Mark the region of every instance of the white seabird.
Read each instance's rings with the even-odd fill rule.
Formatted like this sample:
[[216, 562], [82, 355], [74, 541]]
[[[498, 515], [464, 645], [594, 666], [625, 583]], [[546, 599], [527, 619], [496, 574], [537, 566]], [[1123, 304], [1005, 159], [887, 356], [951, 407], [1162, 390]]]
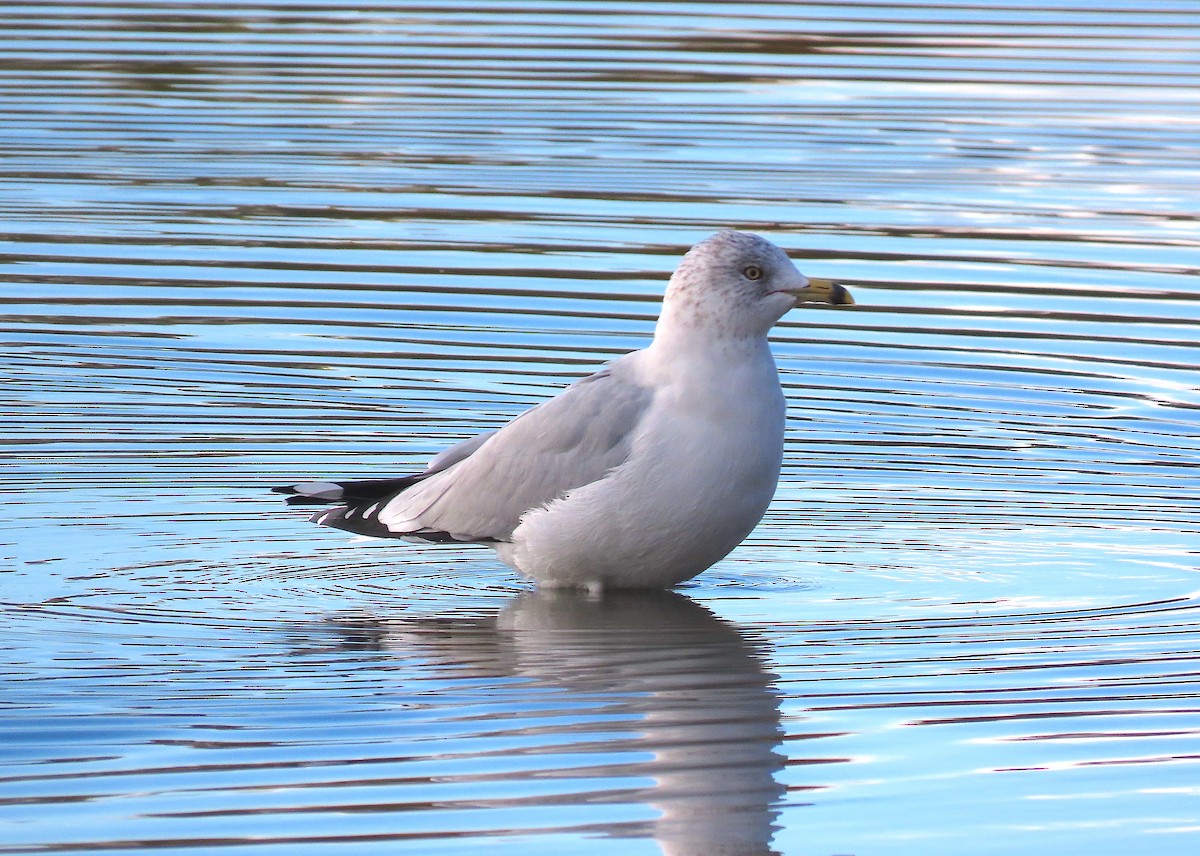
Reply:
[[429, 542], [474, 542], [492, 545], [501, 559], [541, 587], [666, 589], [697, 575], [727, 555], [758, 524], [775, 492], [782, 462], [785, 402], [767, 336], [774, 323], [799, 303], [853, 304], [848, 291], [832, 281], [805, 278], [781, 249], [757, 235], [727, 229], [692, 247], [670, 279], [652, 342], [646, 348], [622, 356], [500, 428], [463, 441], [437, 455], [423, 472], [403, 478], [340, 482], [312, 482], [277, 488], [294, 504], [333, 504], [313, 517], [314, 522], [362, 534]]

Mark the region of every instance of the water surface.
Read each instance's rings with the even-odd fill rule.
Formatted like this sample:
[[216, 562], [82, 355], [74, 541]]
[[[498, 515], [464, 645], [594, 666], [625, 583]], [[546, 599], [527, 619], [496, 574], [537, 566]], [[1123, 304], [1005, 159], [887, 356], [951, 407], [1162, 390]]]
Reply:
[[[47, 3], [6, 8], [0, 35], [0, 319], [6, 508], [0, 531], [0, 852], [472, 852], [489, 843], [531, 853], [738, 854], [1193, 853], [1200, 833], [1197, 554], [1200, 549], [1200, 297], [1196, 189], [1200, 184], [1200, 13], [1190, 4], [1021, 3], [610, 3], [505, 4]], [[678, 593], [599, 600], [532, 593], [483, 548], [399, 546], [312, 527], [266, 490], [294, 478], [403, 474], [451, 441], [497, 425], [613, 356], [646, 343], [667, 274], [689, 245], [725, 225], [756, 230], [787, 248], [803, 271], [846, 281], [860, 305], [792, 312], [773, 337], [790, 407], [785, 469], [776, 504], [742, 548]]]

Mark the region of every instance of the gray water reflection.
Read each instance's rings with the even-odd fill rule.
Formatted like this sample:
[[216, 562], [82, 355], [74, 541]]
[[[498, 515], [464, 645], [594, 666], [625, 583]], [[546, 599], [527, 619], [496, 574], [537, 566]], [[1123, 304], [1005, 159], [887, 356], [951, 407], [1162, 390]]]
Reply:
[[[525, 592], [491, 616], [472, 619], [331, 619], [326, 627], [339, 634], [345, 647], [421, 656], [456, 680], [516, 678], [533, 693], [551, 691], [558, 709], [547, 713], [558, 722], [532, 729], [543, 735], [551, 732], [573, 742], [574, 751], [627, 759], [598, 767], [578, 766], [558, 771], [559, 776], [649, 780], [651, 785], [579, 797], [588, 801], [645, 803], [658, 815], [652, 820], [588, 826], [613, 837], [652, 837], [669, 856], [768, 855], [783, 788], [774, 778], [785, 760], [776, 750], [782, 738], [776, 676], [765, 669], [763, 646], [691, 599], [674, 592], [611, 594], [599, 599], [568, 592]], [[605, 720], [607, 735], [595, 741], [596, 716]], [[491, 717], [487, 729], [506, 731], [504, 718]], [[541, 769], [534, 776], [556, 775]]]

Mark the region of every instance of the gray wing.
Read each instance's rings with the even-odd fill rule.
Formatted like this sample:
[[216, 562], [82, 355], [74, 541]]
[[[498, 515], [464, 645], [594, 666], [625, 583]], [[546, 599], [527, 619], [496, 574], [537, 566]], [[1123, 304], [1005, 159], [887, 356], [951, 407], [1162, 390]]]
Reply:
[[528, 510], [546, 505], [574, 489], [600, 479], [628, 459], [636, 429], [652, 401], [652, 390], [621, 378], [613, 367], [576, 382], [556, 397], [529, 410], [496, 432], [471, 438], [439, 455], [429, 466], [433, 474], [399, 494], [361, 512], [364, 518], [374, 517], [393, 534], [445, 533], [457, 540], [507, 540]]

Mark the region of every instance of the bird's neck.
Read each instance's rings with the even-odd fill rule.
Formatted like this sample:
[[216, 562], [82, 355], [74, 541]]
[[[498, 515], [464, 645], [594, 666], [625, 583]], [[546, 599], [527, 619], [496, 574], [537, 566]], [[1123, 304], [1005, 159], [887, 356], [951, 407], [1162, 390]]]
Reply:
[[661, 352], [669, 351], [674, 354], [710, 354], [722, 359], [743, 359], [756, 357], [769, 350], [765, 331], [739, 329], [729, 318], [709, 313], [694, 305], [681, 307], [666, 304], [656, 325], [652, 347]]
[[671, 375], [676, 375], [746, 368], [761, 366], [774, 372], [774, 362], [766, 335], [731, 335], [726, 331], [706, 329], [704, 325], [677, 323], [665, 314], [656, 327], [654, 338], [647, 351], [652, 362]]

